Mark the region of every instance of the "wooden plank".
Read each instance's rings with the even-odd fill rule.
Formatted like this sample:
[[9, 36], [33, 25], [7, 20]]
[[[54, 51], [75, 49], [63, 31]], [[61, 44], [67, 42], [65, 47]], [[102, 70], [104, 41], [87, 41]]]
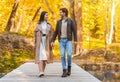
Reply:
[[72, 72], [71, 76], [69, 76], [65, 78], [63, 78], [61, 77], [62, 71], [61, 63], [57, 62], [54, 63], [50, 64], [47, 64], [47, 66], [45, 70], [45, 76], [41, 78], [39, 77], [38, 76], [38, 65], [33, 63], [26, 63], [22, 65], [16, 69], [4, 76], [5, 77], [0, 78], [0, 82], [102, 82], [87, 72], [85, 71], [81, 68], [75, 64], [73, 62], [72, 67]]

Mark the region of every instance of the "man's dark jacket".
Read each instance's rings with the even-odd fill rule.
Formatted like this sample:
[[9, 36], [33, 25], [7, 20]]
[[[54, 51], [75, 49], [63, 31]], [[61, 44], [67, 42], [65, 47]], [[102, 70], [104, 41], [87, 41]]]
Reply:
[[[72, 41], [72, 33], [74, 36], [74, 41], [77, 41], [77, 29], [73, 20], [69, 18], [68, 17], [65, 21], [67, 22], [67, 39], [71, 41]], [[61, 30], [62, 20], [59, 20], [57, 23], [55, 32], [54, 33], [52, 38], [52, 42], [54, 42], [58, 34], [58, 40], [60, 41], [61, 34]]]

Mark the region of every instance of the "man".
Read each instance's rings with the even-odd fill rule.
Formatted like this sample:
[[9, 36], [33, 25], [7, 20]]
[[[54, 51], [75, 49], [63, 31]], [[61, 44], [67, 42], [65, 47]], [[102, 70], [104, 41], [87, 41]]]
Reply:
[[[53, 35], [51, 45], [52, 47], [54, 44], [54, 42], [58, 34], [58, 38], [60, 45], [60, 49], [61, 59], [62, 63], [63, 73], [61, 77], [66, 77], [71, 75], [71, 70], [72, 56], [72, 33], [74, 36], [74, 42], [76, 46], [77, 38], [77, 29], [73, 20], [69, 18], [68, 17], [68, 10], [65, 8], [61, 8], [60, 11], [61, 20], [60, 20], [57, 22], [56, 29]], [[67, 60], [68, 64], [66, 66], [66, 61], [65, 52], [67, 52]]]

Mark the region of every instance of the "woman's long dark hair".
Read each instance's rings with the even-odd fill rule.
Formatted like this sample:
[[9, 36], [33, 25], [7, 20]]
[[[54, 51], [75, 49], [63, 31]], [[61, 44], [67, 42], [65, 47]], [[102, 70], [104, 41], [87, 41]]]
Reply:
[[43, 20], [44, 22], [44, 17], [46, 13], [49, 13], [45, 11], [42, 11], [41, 15], [40, 16], [39, 23], [38, 21], [39, 25]]

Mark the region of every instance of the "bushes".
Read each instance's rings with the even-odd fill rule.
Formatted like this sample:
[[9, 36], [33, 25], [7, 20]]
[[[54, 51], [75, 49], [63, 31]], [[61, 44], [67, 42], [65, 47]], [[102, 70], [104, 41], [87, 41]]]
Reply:
[[22, 64], [27, 60], [35, 59], [34, 58], [34, 52], [33, 54], [34, 50], [33, 41], [24, 37], [25, 36], [17, 35], [19, 34], [4, 33], [5, 34], [1, 34], [0, 37], [0, 77], [1, 77], [5, 74], [16, 68]]
[[16, 50], [12, 52], [6, 51], [5, 51], [1, 54], [4, 55], [0, 57], [1, 61], [0, 59], [0, 67], [1, 73], [4, 73], [5, 74], [12, 70], [16, 68], [20, 65], [26, 61], [26, 59], [33, 59], [34, 57], [33, 53], [31, 53], [21, 50]]
[[87, 50], [84, 49], [81, 54], [76, 57], [73, 57], [76, 59], [85, 60], [93, 62], [120, 62], [120, 43], [114, 43], [107, 46], [106, 54], [103, 53], [105, 53], [105, 49], [103, 48], [93, 49], [89, 50], [85, 49]]
[[[108, 44], [108, 49], [109, 51], [107, 56], [106, 57], [107, 60], [110, 61], [116, 62], [120, 62], [120, 43], [114, 43], [109, 45]], [[111, 51], [112, 54], [110, 54]]]

